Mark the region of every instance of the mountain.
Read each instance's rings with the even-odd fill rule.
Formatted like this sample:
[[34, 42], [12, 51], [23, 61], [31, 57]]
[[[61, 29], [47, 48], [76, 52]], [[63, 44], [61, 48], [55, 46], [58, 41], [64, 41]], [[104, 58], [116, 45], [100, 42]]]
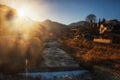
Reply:
[[62, 29], [68, 26], [57, 22], [52, 21], [48, 19], [40, 23], [41, 25], [45, 26], [48, 31], [53, 33], [57, 35], [59, 35], [60, 34]]
[[87, 24], [90, 24], [86, 21], [80, 21], [78, 22], [77, 22], [69, 24], [69, 26], [73, 26], [74, 27], [79, 26], [83, 26]]

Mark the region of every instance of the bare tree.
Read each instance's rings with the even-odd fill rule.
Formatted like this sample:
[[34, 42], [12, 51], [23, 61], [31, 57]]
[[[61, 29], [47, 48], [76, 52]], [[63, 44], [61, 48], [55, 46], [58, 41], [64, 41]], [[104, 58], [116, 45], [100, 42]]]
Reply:
[[86, 21], [91, 23], [96, 22], [96, 15], [92, 14], [90, 14], [86, 17]]

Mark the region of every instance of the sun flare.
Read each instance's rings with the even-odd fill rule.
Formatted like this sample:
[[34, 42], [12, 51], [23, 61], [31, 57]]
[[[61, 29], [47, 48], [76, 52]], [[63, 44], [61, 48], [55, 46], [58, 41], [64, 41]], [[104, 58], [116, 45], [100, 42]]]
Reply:
[[29, 16], [30, 13], [28, 12], [26, 8], [19, 8], [21, 9], [17, 9], [18, 15], [18, 16], [23, 17]]
[[26, 16], [25, 11], [21, 10], [18, 10], [18, 15], [21, 16]]

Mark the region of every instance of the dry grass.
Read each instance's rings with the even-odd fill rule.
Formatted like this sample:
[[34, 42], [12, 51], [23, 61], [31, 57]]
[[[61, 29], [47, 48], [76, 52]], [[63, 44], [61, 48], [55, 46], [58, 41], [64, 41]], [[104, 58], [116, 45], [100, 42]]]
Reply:
[[[67, 40], [65, 40], [64, 43], [65, 44], [67, 45], [66, 48], [69, 47], [73, 48], [73, 49], [76, 51], [72, 52], [72, 56], [76, 58], [74, 59], [77, 59], [81, 64], [86, 66], [87, 65], [88, 67], [96, 65], [100, 65], [107, 66], [111, 67], [115, 69], [120, 69], [120, 45], [118, 44], [103, 44], [95, 43], [88, 41], [87, 41], [83, 39], [79, 40], [69, 39]], [[66, 49], [70, 51], [72, 49]]]
[[71, 39], [67, 39], [69, 40], [65, 40], [65, 43], [69, 46], [75, 48], [73, 47], [82, 48], [91, 48], [93, 46], [92, 42], [84, 40], [85, 39], [79, 39], [81, 40], [75, 39], [77, 40]]
[[90, 61], [88, 60], [93, 61], [97, 61], [110, 60], [117, 61], [115, 60], [120, 60], [120, 49], [114, 47], [114, 48], [111, 46], [94, 46], [94, 48], [87, 52], [83, 57], [84, 59]]
[[[95, 79], [93, 80], [119, 80], [120, 78], [120, 74], [117, 73], [120, 73], [120, 45], [118, 44], [105, 44], [95, 43], [88, 41], [87, 41], [83, 39], [79, 40], [70, 39], [66, 40], [64, 44], [68, 45], [67, 46], [67, 47], [71, 47], [75, 49], [76, 51], [71, 55], [79, 62], [81, 66], [92, 71], [94, 71], [93, 74], [93, 75]], [[97, 69], [96, 67], [97, 65]]]
[[23, 71], [25, 70], [25, 60], [27, 57], [30, 61], [29, 60], [29, 65], [32, 69], [32, 67], [40, 66], [40, 64], [42, 61], [42, 59], [41, 52], [44, 47], [42, 41], [38, 38], [36, 37], [29, 40], [19, 39], [18, 39], [14, 37], [0, 37], [0, 72], [11, 73], [13, 72], [14, 74], [14, 72]]

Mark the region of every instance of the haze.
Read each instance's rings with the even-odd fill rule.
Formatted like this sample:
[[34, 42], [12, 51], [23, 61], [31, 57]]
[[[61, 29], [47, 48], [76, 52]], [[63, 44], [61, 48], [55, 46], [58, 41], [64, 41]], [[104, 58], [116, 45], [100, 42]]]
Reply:
[[82, 20], [84, 20], [87, 15], [91, 14], [91, 13], [96, 15], [98, 19], [99, 18], [113, 19], [117, 19], [120, 20], [120, 15], [119, 17], [120, 12], [119, 7], [120, 7], [119, 2], [120, 4], [120, 0], [0, 0], [0, 4], [4, 4], [14, 8], [18, 10], [18, 11], [20, 10], [25, 12], [25, 16], [26, 15], [34, 20], [41, 21], [48, 19], [50, 19], [54, 21], [58, 21], [58, 22], [66, 24], [70, 24], [70, 23]]

